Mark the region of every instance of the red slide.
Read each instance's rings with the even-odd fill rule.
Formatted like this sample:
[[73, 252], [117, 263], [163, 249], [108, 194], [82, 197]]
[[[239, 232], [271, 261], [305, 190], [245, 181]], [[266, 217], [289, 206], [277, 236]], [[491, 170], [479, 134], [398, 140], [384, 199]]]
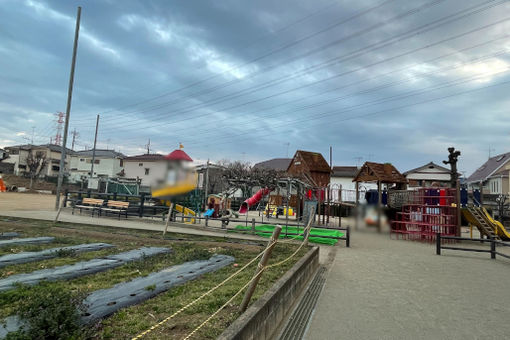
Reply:
[[272, 191], [268, 188], [263, 188], [258, 191], [251, 197], [243, 202], [239, 210], [239, 213], [243, 214], [248, 212], [249, 207], [253, 206], [254, 205], [259, 202], [262, 198], [264, 196], [270, 193]]

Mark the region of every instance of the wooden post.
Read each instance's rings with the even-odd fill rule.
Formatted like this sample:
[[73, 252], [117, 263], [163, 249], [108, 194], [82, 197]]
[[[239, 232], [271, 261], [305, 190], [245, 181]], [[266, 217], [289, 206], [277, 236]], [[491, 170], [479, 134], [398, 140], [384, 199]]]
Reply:
[[256, 230], [255, 227], [255, 218], [252, 218], [252, 232], [254, 235]]
[[170, 220], [173, 208], [173, 202], [171, 202], [169, 208], [166, 219], [165, 228], [163, 234], [163, 239], [165, 235], [167, 231], [167, 230]]
[[[53, 223], [56, 224], [58, 222], [59, 216], [63, 207], [64, 204], [60, 204], [56, 215]], [[63, 198], [62, 200], [65, 201], [67, 197], [67, 193]]]
[[265, 251], [257, 267], [254, 277], [247, 290], [244, 297], [240, 307], [242, 313], [245, 311], [249, 303], [259, 281], [261, 276], [262, 272], [267, 264], [270, 257], [273, 249], [278, 239], [282, 229], [280, 226], [276, 226], [274, 230], [271, 238], [269, 241]]
[[377, 226], [378, 232], [381, 232], [381, 224], [382, 206], [382, 190], [381, 181], [377, 181], [378, 191], [378, 206], [377, 213], [378, 219]]
[[436, 255], [441, 255], [441, 235], [438, 231], [436, 234]]

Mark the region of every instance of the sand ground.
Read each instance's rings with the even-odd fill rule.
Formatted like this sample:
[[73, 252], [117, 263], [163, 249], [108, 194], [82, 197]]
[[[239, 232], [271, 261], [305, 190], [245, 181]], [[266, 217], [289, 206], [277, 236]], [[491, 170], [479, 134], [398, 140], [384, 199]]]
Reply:
[[[389, 234], [378, 234], [373, 230], [362, 229], [352, 234], [351, 249], [339, 248], [329, 269], [327, 280], [305, 338], [310, 340], [337, 339], [508, 339], [510, 332], [510, 260], [502, 258], [491, 260], [489, 254], [444, 250], [441, 256], [435, 255], [435, 245], [416, 242], [390, 239]], [[469, 243], [461, 244], [465, 247], [489, 247]], [[501, 251], [509, 255], [510, 248]]]

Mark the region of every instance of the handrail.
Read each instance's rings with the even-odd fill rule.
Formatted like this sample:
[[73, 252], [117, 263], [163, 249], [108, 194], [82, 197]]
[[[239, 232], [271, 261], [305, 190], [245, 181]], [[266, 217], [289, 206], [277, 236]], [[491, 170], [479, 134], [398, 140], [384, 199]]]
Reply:
[[[479, 252], [485, 252], [491, 254], [491, 259], [496, 259], [496, 255], [498, 255], [510, 259], [510, 255], [504, 254], [497, 251], [496, 245], [505, 246], [510, 247], [510, 243], [498, 240], [492, 238], [484, 239], [476, 239], [463, 237], [449, 236], [442, 236], [441, 233], [436, 233], [436, 255], [441, 255], [441, 249], [464, 251]], [[483, 243], [486, 242], [490, 243], [490, 250], [484, 249], [466, 248], [446, 246], [443, 246], [441, 242], [443, 240], [449, 240], [468, 241], [479, 242]]]

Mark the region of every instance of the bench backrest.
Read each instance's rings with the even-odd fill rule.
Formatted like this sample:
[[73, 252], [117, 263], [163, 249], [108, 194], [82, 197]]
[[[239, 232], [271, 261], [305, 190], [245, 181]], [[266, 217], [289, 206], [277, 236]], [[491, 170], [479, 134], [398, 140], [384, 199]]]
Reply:
[[97, 205], [103, 205], [104, 201], [105, 200], [100, 199], [88, 198], [83, 198], [82, 200], [82, 204]]
[[107, 202], [107, 206], [109, 207], [120, 208], [128, 208], [129, 206], [129, 202], [123, 201], [118, 201], [110, 200]]

